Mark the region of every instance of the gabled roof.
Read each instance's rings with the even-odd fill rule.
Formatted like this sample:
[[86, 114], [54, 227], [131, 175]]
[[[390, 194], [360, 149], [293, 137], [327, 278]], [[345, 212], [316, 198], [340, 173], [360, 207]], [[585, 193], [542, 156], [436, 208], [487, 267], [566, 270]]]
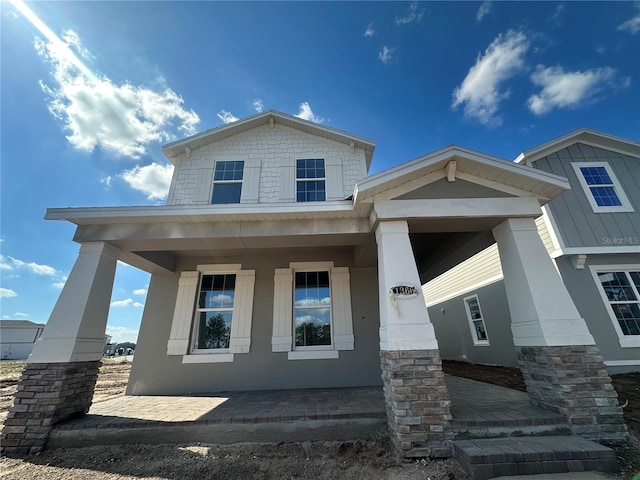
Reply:
[[453, 145], [420, 157], [366, 178], [356, 185], [355, 202], [360, 202], [422, 176], [428, 175], [441, 170], [446, 177], [446, 170], [450, 161], [455, 161], [455, 170], [463, 172], [481, 180], [486, 180], [488, 186], [494, 187], [502, 185], [526, 192], [537, 197], [543, 204], [570, 188], [568, 181], [563, 177], [468, 149]]
[[0, 320], [0, 327], [6, 328], [8, 327], [31, 328], [37, 328], [44, 327], [45, 324], [36, 323], [28, 320]]
[[336, 129], [301, 119], [297, 117], [273, 110], [268, 110], [261, 113], [218, 127], [203, 132], [168, 144], [163, 147], [163, 151], [172, 163], [175, 157], [187, 149], [194, 149], [256, 128], [263, 125], [268, 124], [272, 121], [278, 124], [310, 134], [348, 145], [353, 143], [355, 147], [364, 149], [365, 153], [367, 168], [369, 168], [375, 147], [375, 141]]
[[627, 139], [584, 128], [582, 128], [547, 142], [541, 145], [525, 151], [518, 156], [515, 162], [525, 164], [529, 164], [547, 155], [576, 143], [582, 143], [593, 146], [640, 158], [640, 142]]

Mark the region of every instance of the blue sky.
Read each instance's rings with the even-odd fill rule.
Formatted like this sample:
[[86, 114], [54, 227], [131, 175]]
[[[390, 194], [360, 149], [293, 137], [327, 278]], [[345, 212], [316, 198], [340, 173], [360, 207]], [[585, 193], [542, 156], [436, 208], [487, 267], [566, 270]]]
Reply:
[[[157, 2], [0, 2], [1, 40], [1, 275], [2, 317], [46, 322], [80, 247], [72, 241], [74, 225], [42, 220], [47, 207], [162, 204], [165, 198], [172, 168], [161, 152], [161, 144], [268, 109], [275, 109], [375, 140], [377, 144], [371, 174], [453, 143], [511, 160], [523, 151], [582, 126], [640, 141], [640, 2], [331, 2], [327, 3]], [[118, 265], [107, 331], [118, 341], [135, 341], [150, 276], [127, 265]]]

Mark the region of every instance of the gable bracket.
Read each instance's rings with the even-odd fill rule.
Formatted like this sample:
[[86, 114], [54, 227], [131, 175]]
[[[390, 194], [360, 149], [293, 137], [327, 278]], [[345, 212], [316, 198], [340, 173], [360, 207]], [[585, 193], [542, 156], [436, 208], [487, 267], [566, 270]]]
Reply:
[[447, 163], [446, 169], [447, 175], [447, 181], [451, 183], [451, 182], [455, 182], [456, 176], [456, 172], [457, 162], [454, 160], [452, 160]]

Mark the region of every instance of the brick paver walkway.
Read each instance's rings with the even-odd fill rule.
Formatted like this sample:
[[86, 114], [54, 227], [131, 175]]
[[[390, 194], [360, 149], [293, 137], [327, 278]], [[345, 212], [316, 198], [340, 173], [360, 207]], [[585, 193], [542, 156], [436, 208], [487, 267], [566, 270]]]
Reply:
[[[92, 405], [89, 414], [79, 419], [72, 420], [55, 427], [63, 430], [115, 428], [134, 428], [238, 423], [243, 424], [302, 421], [370, 418], [386, 418], [382, 387], [355, 387], [345, 388], [231, 392], [194, 396], [125, 396]], [[458, 377], [447, 376], [446, 380], [452, 402], [453, 427], [482, 425], [507, 426], [553, 423], [559, 419], [557, 414], [532, 406], [525, 393]]]

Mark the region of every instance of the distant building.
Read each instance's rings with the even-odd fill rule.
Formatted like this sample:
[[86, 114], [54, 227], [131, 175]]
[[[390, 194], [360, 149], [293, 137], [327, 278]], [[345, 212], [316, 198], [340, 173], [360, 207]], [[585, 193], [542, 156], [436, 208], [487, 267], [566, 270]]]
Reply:
[[34, 343], [41, 335], [45, 325], [26, 320], [0, 320], [0, 342], [1, 348], [0, 355], [0, 359], [5, 360], [19, 360], [26, 359], [30, 354], [33, 348]]

